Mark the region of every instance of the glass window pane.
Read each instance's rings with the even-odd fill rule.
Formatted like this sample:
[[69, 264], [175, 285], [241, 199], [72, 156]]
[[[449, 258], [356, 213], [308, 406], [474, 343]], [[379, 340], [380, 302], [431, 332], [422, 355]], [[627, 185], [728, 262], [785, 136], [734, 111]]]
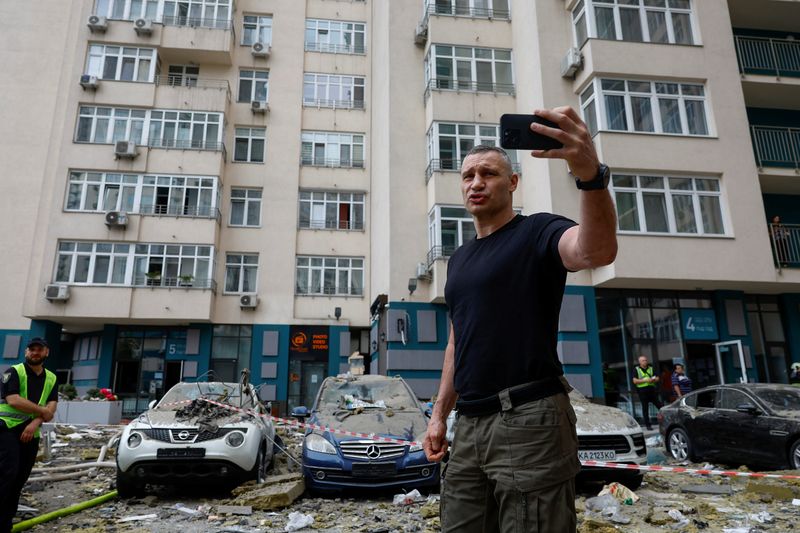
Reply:
[[693, 44], [690, 14], [681, 13], [672, 13], [673, 31], [676, 43], [681, 44]]
[[619, 229], [625, 231], [640, 231], [639, 220], [637, 207], [636, 194], [629, 192], [619, 192], [618, 190], [615, 194]]
[[662, 43], [667, 43], [669, 39], [668, 38], [666, 19], [666, 15], [664, 12], [656, 11], [647, 11], [646, 15], [651, 42]]
[[633, 124], [635, 132], [636, 131], [654, 132], [654, 123], [652, 113], [650, 98], [636, 97], [631, 97], [632, 117]]
[[71, 267], [72, 257], [71, 255], [65, 255], [59, 255], [58, 260], [55, 281], [60, 282], [65, 282], [69, 281], [69, 276]]
[[261, 202], [257, 201], [250, 201], [247, 212], [247, 225], [254, 226], [258, 226], [260, 223], [260, 208]]
[[252, 139], [251, 144], [251, 149], [250, 162], [264, 162], [264, 145], [265, 143], [264, 139]]
[[677, 232], [680, 233], [697, 233], [697, 228], [693, 206], [692, 196], [688, 195], [673, 195], [672, 199], [673, 203], [673, 208]]
[[247, 138], [236, 138], [235, 142], [234, 161], [248, 161], [248, 151], [249, 143]]
[[113, 263], [113, 267], [111, 283], [117, 284], [121, 284], [125, 282], [125, 274], [127, 263], [127, 258], [118, 256], [114, 258]]
[[664, 194], [658, 193], [644, 193], [642, 196], [646, 227], [648, 232], [669, 232], [667, 217], [666, 203]]
[[685, 102], [687, 121], [690, 134], [699, 135], [707, 135], [708, 133], [705, 114], [704, 102], [696, 100], [688, 100]]
[[88, 282], [90, 256], [86, 255], [79, 255], [76, 259], [75, 274], [73, 280], [78, 283]]
[[584, 109], [584, 119], [590, 133], [593, 137], [598, 132], [597, 119], [595, 106], [595, 102], [593, 99]]
[[659, 109], [661, 118], [663, 133], [674, 133], [678, 134], [682, 132], [678, 101], [674, 99], [665, 99], [659, 98]]
[[611, 95], [605, 95], [607, 128], [613, 130], [618, 130], [627, 131], [627, 121], [625, 113], [625, 105], [623, 96]]
[[586, 25], [586, 17], [583, 13], [575, 22], [576, 39], [578, 47], [581, 47], [588, 37]]
[[614, 22], [613, 8], [599, 7], [595, 7], [595, 18], [597, 29], [597, 37], [601, 39], [616, 39], [616, 35], [615, 31]]
[[239, 292], [240, 271], [240, 267], [236, 266], [230, 266], [226, 268], [225, 291], [228, 292]]
[[724, 230], [720, 204], [720, 198], [717, 196], [699, 196], [701, 213], [704, 232], [708, 234], [724, 234]]
[[108, 274], [110, 263], [110, 256], [97, 256], [95, 259], [94, 269], [92, 281], [94, 283], [103, 284], [107, 283], [108, 278]]
[[639, 9], [632, 9], [620, 8], [619, 11], [622, 33], [622, 39], [626, 41], [642, 41], [643, 37], [639, 11]]

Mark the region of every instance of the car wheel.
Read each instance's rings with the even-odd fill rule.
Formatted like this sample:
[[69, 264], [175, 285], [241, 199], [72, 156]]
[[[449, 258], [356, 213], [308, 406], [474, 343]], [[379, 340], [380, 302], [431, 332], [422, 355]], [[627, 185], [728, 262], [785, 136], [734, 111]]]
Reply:
[[790, 447], [789, 462], [791, 469], [800, 469], [800, 438]]
[[126, 499], [136, 497], [142, 495], [143, 491], [143, 486], [133, 480], [129, 476], [117, 469], [116, 480], [116, 488], [119, 498]]
[[674, 428], [669, 433], [667, 440], [667, 448], [670, 454], [676, 459], [681, 461], [688, 460], [693, 462], [697, 459], [693, 452], [691, 442], [685, 430], [681, 428]]

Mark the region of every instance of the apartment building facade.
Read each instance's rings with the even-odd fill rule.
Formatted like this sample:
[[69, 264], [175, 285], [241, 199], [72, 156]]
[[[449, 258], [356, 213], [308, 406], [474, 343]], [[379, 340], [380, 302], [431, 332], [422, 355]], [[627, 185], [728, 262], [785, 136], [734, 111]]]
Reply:
[[[475, 232], [460, 199], [458, 169], [465, 153], [476, 144], [498, 144], [498, 116], [565, 104], [581, 110], [602, 159], [613, 169], [612, 193], [618, 210], [620, 254], [611, 266], [570, 275], [560, 317], [559, 354], [573, 384], [589, 396], [603, 397], [603, 363], [616, 372], [623, 390], [639, 353], [661, 364], [684, 360], [697, 384], [735, 380], [786, 381], [788, 363], [800, 360], [800, 139], [798, 46], [790, 22], [800, 16], [800, 4], [781, 0], [575, 0], [544, 2], [497, 0], [303, 0], [72, 0], [4, 10], [3, 86], [8, 98], [0, 141], [5, 167], [3, 225], [5, 297], [0, 319], [4, 366], [21, 360], [27, 338], [45, 335], [54, 347], [50, 366], [81, 389], [109, 386], [124, 398], [126, 412], [134, 413], [180, 379], [237, 379], [243, 369], [282, 410], [310, 402], [323, 378], [346, 369], [348, 356], [359, 351], [373, 372], [404, 376], [422, 399], [435, 395], [449, 326], [444, 298], [447, 257]], [[535, 160], [522, 152], [513, 155], [522, 182], [514, 206], [523, 214], [550, 210], [578, 219], [578, 193], [563, 161]]]

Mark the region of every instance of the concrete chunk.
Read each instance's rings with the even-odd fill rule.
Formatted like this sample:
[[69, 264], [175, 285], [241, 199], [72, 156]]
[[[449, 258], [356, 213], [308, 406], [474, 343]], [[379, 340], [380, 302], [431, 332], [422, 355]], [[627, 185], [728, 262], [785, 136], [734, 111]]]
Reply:
[[305, 487], [302, 474], [294, 473], [270, 477], [266, 483], [260, 485], [253, 483], [249, 483], [236, 488], [233, 492], [235, 496], [231, 503], [240, 506], [250, 506], [253, 510], [264, 511], [278, 509], [288, 506], [304, 493]]
[[681, 487], [682, 492], [687, 493], [702, 494], [725, 495], [732, 495], [732, 487], [728, 485], [706, 484], [702, 485], [689, 485]]
[[246, 516], [248, 515], [252, 515], [253, 511], [252, 506], [228, 505], [217, 505], [217, 514], [225, 514], [242, 515]]

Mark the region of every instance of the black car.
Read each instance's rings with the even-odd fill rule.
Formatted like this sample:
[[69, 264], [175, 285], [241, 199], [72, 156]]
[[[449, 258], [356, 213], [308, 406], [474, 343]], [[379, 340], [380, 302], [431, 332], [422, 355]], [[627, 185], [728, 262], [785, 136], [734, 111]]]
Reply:
[[663, 437], [667, 451], [678, 460], [698, 461], [702, 459], [711, 459], [730, 464], [742, 464], [766, 467], [800, 469], [800, 388], [778, 384], [729, 384], [707, 387], [690, 393], [660, 410], [658, 417], [660, 431]]

